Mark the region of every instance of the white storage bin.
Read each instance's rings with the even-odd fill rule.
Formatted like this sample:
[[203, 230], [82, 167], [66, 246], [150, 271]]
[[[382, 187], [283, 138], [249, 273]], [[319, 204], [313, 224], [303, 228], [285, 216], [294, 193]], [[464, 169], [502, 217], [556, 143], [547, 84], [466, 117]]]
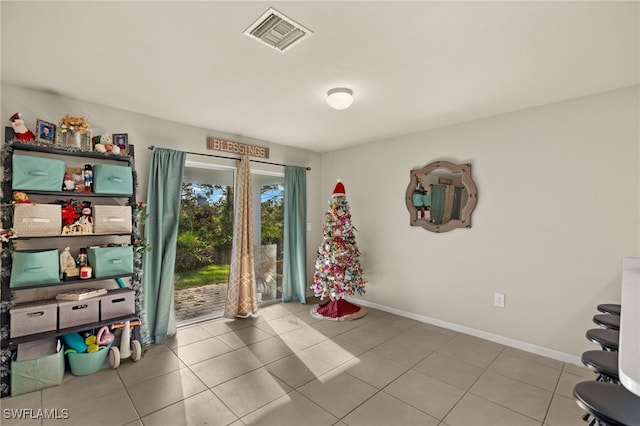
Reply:
[[57, 236], [61, 234], [62, 219], [61, 216], [61, 206], [53, 204], [31, 204], [24, 203], [14, 205], [13, 228], [18, 237], [37, 236]]
[[132, 214], [130, 206], [102, 205], [95, 205], [93, 208], [93, 215], [94, 233], [132, 233]]

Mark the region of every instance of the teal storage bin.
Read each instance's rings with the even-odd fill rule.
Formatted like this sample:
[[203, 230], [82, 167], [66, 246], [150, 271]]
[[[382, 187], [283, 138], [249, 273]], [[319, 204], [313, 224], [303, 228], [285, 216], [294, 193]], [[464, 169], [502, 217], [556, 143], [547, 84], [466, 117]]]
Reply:
[[60, 263], [58, 249], [50, 249], [48, 250], [28, 250], [14, 251], [13, 256], [10, 280], [10, 288], [15, 288], [28, 286], [49, 285], [59, 283], [60, 279]]
[[108, 194], [129, 195], [133, 193], [133, 185], [132, 168], [125, 166], [119, 166], [103, 164], [97, 164], [93, 166], [93, 177], [94, 181], [93, 186], [93, 192], [99, 194]]
[[111, 345], [107, 345], [100, 348], [97, 352], [87, 353], [77, 353], [69, 352], [67, 355], [71, 372], [74, 376], [82, 376], [92, 374], [97, 372], [103, 368]]
[[133, 246], [127, 246], [125, 247], [111, 247], [89, 248], [87, 252], [89, 265], [93, 268], [93, 277], [98, 278], [127, 275], [133, 273]]
[[[58, 385], [62, 383], [65, 371], [64, 348], [56, 353], [56, 343], [57, 339], [49, 339], [28, 343], [32, 347], [28, 350], [33, 354], [44, 353], [46, 354], [33, 357], [27, 356], [30, 359], [16, 360], [11, 360], [11, 396], [15, 396]], [[24, 348], [21, 348], [27, 344], [20, 344], [18, 347], [18, 356]]]
[[12, 178], [12, 190], [61, 191], [65, 168], [65, 162], [58, 160], [31, 156], [13, 155]]

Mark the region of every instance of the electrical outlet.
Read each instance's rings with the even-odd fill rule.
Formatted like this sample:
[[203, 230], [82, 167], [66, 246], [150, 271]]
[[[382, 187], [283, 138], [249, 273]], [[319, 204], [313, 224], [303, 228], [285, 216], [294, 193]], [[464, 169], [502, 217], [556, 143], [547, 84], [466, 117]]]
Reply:
[[504, 308], [505, 306], [505, 295], [503, 294], [498, 293], [494, 293], [494, 306]]

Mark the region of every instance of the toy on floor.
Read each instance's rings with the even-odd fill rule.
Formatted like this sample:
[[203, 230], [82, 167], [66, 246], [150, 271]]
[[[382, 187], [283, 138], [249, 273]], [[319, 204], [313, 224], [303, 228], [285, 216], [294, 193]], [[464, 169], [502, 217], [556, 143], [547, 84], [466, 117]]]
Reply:
[[114, 341], [115, 337], [109, 330], [108, 326], [103, 326], [98, 332], [96, 336], [96, 341], [98, 345], [106, 345], [110, 344]]
[[83, 353], [87, 351], [88, 347], [81, 335], [77, 333], [69, 333], [62, 336], [63, 341], [68, 348], [65, 352], [65, 354], [69, 352], [79, 353]]
[[[111, 340], [105, 339], [104, 332], [101, 328], [102, 333], [99, 332], [100, 340], [96, 335], [90, 334], [84, 339], [79, 333], [69, 333], [62, 336], [64, 342], [68, 349], [65, 350], [65, 354], [70, 353], [93, 353], [106, 348], [113, 340], [113, 338]], [[108, 331], [108, 327], [102, 327], [107, 329], [107, 333], [113, 337], [114, 336]]]
[[139, 341], [131, 338], [131, 331], [133, 326], [141, 324], [139, 321], [125, 321], [125, 322], [113, 325], [112, 328], [122, 328], [121, 340], [119, 349], [115, 346], [110, 346], [109, 362], [112, 369], [118, 368], [122, 359], [130, 358], [134, 361], [140, 360], [142, 355], [142, 349]]

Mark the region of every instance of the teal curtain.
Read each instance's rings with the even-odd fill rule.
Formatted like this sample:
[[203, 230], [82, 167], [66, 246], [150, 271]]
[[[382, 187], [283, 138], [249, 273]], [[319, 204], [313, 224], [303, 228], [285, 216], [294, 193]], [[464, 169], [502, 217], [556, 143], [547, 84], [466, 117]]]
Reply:
[[445, 205], [445, 201], [446, 191], [445, 185], [432, 185], [431, 188], [432, 192], [431, 203], [431, 219], [434, 224], [440, 224], [442, 223]]
[[173, 298], [176, 249], [181, 199], [181, 189], [186, 153], [167, 149], [154, 148], [150, 165], [147, 204], [147, 211], [152, 219], [147, 222], [145, 229], [145, 237], [151, 245], [151, 251], [144, 256], [143, 272], [144, 303], [146, 322], [142, 324], [146, 329], [152, 342], [160, 344], [176, 333], [176, 329]]
[[285, 183], [284, 208], [284, 246], [282, 302], [294, 301], [306, 303], [306, 172], [305, 168], [286, 165], [284, 179]]
[[455, 187], [454, 190], [454, 195], [453, 208], [451, 220], [459, 220], [460, 218], [460, 209], [461, 205], [462, 187]]

